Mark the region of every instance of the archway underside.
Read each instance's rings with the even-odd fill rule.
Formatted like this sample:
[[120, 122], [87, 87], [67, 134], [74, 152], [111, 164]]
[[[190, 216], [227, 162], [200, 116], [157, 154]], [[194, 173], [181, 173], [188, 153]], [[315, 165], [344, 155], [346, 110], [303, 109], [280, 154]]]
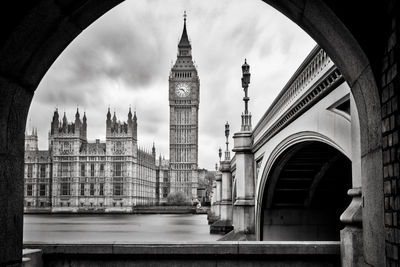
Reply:
[[341, 214], [349, 204], [350, 199], [347, 195], [347, 190], [351, 188], [351, 163], [349, 159], [333, 147], [319, 142], [302, 142], [288, 149], [279, 156], [268, 176], [262, 204], [262, 211], [261, 236], [263, 240], [340, 240], [339, 231], [342, 226], [339, 220]]

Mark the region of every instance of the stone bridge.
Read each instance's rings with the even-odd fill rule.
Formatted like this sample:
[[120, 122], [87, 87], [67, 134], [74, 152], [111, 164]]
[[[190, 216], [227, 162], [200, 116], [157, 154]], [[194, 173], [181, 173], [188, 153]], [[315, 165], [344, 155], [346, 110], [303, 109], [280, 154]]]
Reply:
[[[209, 217], [212, 223], [210, 232], [226, 232], [235, 229], [223, 239], [282, 241], [327, 241], [340, 240], [340, 231], [349, 220], [357, 224], [361, 224], [361, 217], [356, 216], [362, 207], [339, 219], [349, 205], [352, 199], [347, 193], [351, 188], [360, 186], [359, 161], [355, 160], [360, 154], [360, 147], [351, 139], [358, 140], [360, 134], [357, 110], [349, 87], [340, 72], [323, 49], [316, 46], [293, 75], [254, 128], [242, 126], [242, 130], [233, 135], [235, 156], [230, 160], [228, 149], [225, 153], [215, 178], [212, 212]], [[362, 192], [353, 189], [349, 192]]]

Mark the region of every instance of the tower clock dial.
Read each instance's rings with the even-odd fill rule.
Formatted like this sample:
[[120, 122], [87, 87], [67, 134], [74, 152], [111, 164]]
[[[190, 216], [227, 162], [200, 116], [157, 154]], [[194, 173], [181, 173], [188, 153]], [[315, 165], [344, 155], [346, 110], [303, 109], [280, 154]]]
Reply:
[[190, 88], [188, 84], [184, 83], [178, 83], [175, 88], [175, 92], [177, 96], [182, 97], [187, 97], [190, 93]]

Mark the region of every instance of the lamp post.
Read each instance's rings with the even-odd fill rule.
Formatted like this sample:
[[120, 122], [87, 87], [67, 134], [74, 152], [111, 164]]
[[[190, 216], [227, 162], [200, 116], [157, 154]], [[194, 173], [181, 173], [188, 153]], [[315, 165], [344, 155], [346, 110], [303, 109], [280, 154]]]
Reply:
[[250, 99], [248, 96], [248, 89], [250, 82], [250, 77], [251, 75], [249, 69], [250, 71], [250, 67], [247, 63], [247, 61], [245, 58], [245, 62], [242, 66], [242, 77], [241, 79], [242, 83], [242, 87], [244, 91], [245, 95], [243, 99], [245, 103], [245, 107], [244, 114], [242, 114], [242, 121], [241, 130], [244, 131], [251, 131], [251, 114], [249, 114], [248, 109], [248, 102]]
[[229, 139], [228, 139], [230, 131], [229, 127], [229, 123], [227, 122], [225, 125], [225, 131], [226, 143], [225, 160], [228, 161], [230, 160], [229, 143]]

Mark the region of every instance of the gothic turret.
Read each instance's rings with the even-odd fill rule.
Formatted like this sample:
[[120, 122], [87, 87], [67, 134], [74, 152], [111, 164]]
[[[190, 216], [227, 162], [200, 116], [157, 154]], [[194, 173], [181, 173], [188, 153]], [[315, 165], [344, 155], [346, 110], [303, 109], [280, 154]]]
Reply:
[[137, 134], [137, 120], [136, 111], [134, 111], [133, 122], [133, 137], [136, 141], [138, 137]]
[[25, 150], [28, 151], [37, 151], [38, 149], [38, 142], [37, 129], [33, 128], [32, 127], [32, 131], [30, 135], [29, 134], [25, 134]]
[[82, 129], [83, 134], [86, 138], [87, 134], [87, 123], [86, 112], [84, 112], [83, 120]]
[[152, 154], [154, 158], [155, 161], [156, 158], [156, 151], [155, 144], [153, 141]]
[[108, 107], [108, 111], [106, 117], [107, 118], [106, 121], [106, 135], [109, 135], [111, 132], [111, 118], [110, 107]]
[[56, 107], [56, 111], [55, 109], [51, 125], [51, 132], [50, 132], [51, 134], [58, 133], [59, 123], [59, 117], [58, 110]]

